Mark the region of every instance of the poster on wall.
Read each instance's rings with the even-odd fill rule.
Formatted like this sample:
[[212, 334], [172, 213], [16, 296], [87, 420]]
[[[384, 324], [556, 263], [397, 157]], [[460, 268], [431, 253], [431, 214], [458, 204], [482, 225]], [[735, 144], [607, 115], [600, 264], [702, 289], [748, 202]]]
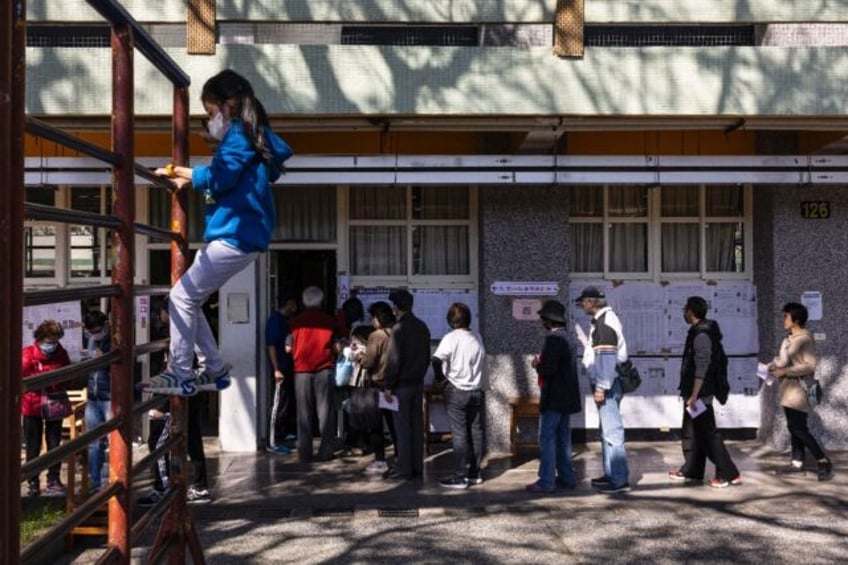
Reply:
[[22, 344], [26, 346], [34, 342], [33, 332], [45, 320], [55, 320], [61, 325], [64, 331], [64, 335], [60, 342], [67, 351], [72, 362], [80, 361], [82, 354], [82, 345], [83, 335], [81, 317], [81, 307], [78, 301], [24, 307], [22, 323]]
[[[463, 302], [470, 308], [472, 317], [472, 329], [479, 332], [478, 315], [479, 311], [477, 291], [473, 290], [416, 289], [411, 289], [414, 299], [413, 311], [416, 316], [426, 323], [430, 331], [432, 340], [439, 340], [450, 331], [446, 319], [446, 315], [449, 308], [454, 302]], [[386, 288], [356, 288], [356, 296], [362, 301], [366, 314], [370, 305], [378, 301], [389, 302], [388, 297], [392, 289]]]

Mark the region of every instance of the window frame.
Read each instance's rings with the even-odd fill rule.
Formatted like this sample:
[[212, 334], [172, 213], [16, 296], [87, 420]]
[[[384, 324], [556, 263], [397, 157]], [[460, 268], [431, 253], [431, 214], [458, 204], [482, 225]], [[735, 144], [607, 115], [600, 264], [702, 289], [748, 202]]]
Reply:
[[[634, 280], [753, 280], [753, 190], [750, 184], [736, 185], [743, 189], [743, 212], [741, 216], [706, 216], [707, 188], [722, 185], [697, 184], [698, 190], [698, 216], [661, 216], [662, 190], [674, 190], [677, 186], [665, 185], [654, 185], [647, 187], [648, 213], [646, 218], [609, 216], [609, 187], [621, 185], [617, 184], [590, 185], [603, 191], [602, 205], [603, 209], [600, 216], [569, 216], [568, 224], [600, 224], [602, 228], [603, 251], [602, 256], [603, 272], [586, 272], [570, 271], [570, 276], [575, 279]], [[622, 223], [646, 223], [648, 227], [647, 251], [648, 255], [648, 269], [646, 273], [610, 271], [610, 226]], [[697, 224], [699, 237], [698, 264], [698, 272], [662, 272], [662, 224]], [[708, 271], [707, 266], [707, 230], [712, 223], [742, 223], [743, 268], [738, 272]], [[628, 186], [641, 186], [633, 184]]]

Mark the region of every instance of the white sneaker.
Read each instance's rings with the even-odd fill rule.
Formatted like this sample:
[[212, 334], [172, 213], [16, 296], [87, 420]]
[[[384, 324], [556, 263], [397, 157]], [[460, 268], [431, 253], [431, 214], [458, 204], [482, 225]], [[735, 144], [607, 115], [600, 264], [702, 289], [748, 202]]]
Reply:
[[384, 461], [374, 461], [365, 468], [365, 473], [369, 475], [381, 475], [387, 471], [388, 471], [388, 464]]

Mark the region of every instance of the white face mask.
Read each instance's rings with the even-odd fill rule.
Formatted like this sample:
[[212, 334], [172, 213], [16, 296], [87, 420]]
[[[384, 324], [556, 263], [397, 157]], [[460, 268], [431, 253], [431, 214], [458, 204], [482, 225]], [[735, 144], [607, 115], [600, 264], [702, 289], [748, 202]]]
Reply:
[[230, 120], [225, 121], [221, 112], [219, 111], [210, 119], [207, 125], [207, 129], [210, 136], [219, 141], [223, 139], [230, 126]]

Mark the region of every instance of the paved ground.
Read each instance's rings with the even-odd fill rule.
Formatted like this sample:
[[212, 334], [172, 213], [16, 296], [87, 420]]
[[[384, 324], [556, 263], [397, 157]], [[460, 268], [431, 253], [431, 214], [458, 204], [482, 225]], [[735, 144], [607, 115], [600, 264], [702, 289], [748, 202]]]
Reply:
[[[444, 450], [428, 458], [424, 481], [396, 484], [368, 478], [361, 473], [370, 458], [345, 458], [317, 465], [308, 475], [299, 470], [294, 456], [276, 456], [263, 453], [221, 454], [209, 443], [208, 455], [213, 476], [213, 503], [191, 507], [208, 564], [257, 563], [638, 563], [848, 563], [848, 453], [835, 454], [836, 479], [822, 484], [813, 476], [783, 480], [771, 472], [787, 458], [750, 441], [728, 444], [744, 478], [744, 486], [715, 489], [705, 486], [687, 487], [669, 483], [665, 472], [681, 462], [678, 443], [629, 443], [633, 490], [630, 494], [611, 496], [595, 494], [587, 480], [600, 474], [598, 445], [577, 446], [576, 468], [584, 480], [575, 492], [548, 496], [528, 495], [523, 487], [534, 480], [538, 463], [533, 457], [493, 458], [487, 466], [485, 484], [462, 491], [443, 490], [437, 483], [450, 466], [451, 452]], [[88, 549], [61, 563], [91, 563], [99, 553]]]

